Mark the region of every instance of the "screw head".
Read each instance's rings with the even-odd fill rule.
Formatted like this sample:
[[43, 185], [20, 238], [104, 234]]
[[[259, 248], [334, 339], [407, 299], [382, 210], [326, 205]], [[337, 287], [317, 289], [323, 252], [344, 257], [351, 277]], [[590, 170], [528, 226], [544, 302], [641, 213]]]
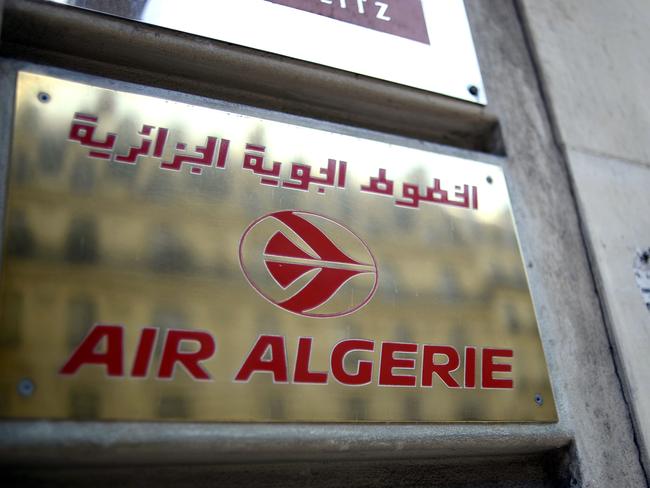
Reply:
[[493, 180], [491, 176], [487, 176], [486, 180], [488, 184], [492, 184], [493, 182]]
[[543, 397], [539, 394], [535, 394], [534, 400], [537, 405], [538, 406], [542, 406], [544, 402]]
[[24, 397], [28, 397], [32, 395], [35, 390], [35, 386], [31, 379], [27, 378], [22, 378], [18, 384], [17, 389], [19, 394]]
[[467, 88], [469, 93], [473, 96], [478, 96], [479, 92], [479, 88], [477, 86], [473, 85], [469, 85]]
[[37, 98], [38, 96], [38, 100], [42, 103], [46, 103], [49, 102], [51, 98], [49, 94], [45, 92], [39, 92]]

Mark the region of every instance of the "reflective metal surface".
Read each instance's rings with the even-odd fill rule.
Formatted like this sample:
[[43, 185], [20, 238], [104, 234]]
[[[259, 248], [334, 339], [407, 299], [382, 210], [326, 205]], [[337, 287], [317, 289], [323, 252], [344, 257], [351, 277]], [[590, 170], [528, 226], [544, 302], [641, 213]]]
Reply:
[[557, 421], [557, 416], [502, 173], [498, 167], [464, 159], [22, 72], [19, 76], [8, 195], [0, 305], [0, 416], [14, 418], [314, 422], [366, 422]]
[[49, 0], [54, 2], [83, 8], [295, 58], [454, 97], [476, 103], [486, 104], [486, 97], [463, 0], [384, 0], [380, 2], [360, 0], [205, 0], [125, 0], [117, 2], [102, 0]]

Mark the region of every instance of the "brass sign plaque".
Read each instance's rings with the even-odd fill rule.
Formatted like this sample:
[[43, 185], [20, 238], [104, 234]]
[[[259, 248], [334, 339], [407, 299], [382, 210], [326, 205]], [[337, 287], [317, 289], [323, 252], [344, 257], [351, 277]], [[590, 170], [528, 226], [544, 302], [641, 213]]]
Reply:
[[503, 174], [496, 166], [411, 148], [23, 72], [18, 77], [4, 239], [0, 311], [0, 416], [15, 418], [295, 422], [364, 422], [557, 421], [557, 416]]

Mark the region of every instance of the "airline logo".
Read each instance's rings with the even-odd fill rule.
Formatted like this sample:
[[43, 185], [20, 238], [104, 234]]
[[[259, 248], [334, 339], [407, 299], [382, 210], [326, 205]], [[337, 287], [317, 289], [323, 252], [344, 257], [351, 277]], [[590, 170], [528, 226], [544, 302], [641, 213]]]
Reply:
[[241, 268], [248, 282], [260, 295], [278, 307], [297, 315], [315, 318], [337, 317], [355, 312], [369, 302], [377, 287], [377, 267], [374, 257], [364, 242], [351, 230], [330, 218], [313, 213], [295, 210], [285, 210], [266, 215], [252, 222], [241, 237], [239, 248], [239, 256]]

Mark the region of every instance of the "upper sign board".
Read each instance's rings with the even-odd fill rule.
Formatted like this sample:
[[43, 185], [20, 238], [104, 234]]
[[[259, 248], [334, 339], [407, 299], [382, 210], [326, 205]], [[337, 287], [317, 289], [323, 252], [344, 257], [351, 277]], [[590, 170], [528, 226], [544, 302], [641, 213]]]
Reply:
[[409, 147], [245, 115], [234, 106], [232, 112], [121, 91], [21, 71], [18, 76], [0, 296], [0, 417], [147, 420], [333, 422], [555, 421], [557, 417], [546, 365], [514, 226], [504, 176], [498, 166]]
[[485, 93], [463, 1], [459, 0], [271, 0], [135, 0], [119, 2], [105, 2], [94, 0], [50, 0], [56, 2], [84, 8], [278, 54], [449, 96], [480, 104], [486, 104]]

